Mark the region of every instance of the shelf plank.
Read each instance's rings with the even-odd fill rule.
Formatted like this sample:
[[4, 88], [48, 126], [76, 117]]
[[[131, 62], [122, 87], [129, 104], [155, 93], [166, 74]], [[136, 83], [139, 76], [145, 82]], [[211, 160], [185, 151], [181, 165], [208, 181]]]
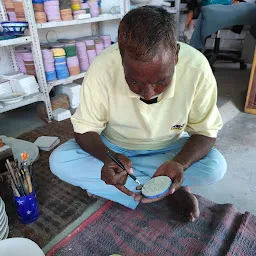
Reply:
[[48, 85], [49, 92], [51, 91], [53, 87], [58, 85], [70, 83], [74, 81], [75, 80], [79, 79], [84, 78], [84, 77], [86, 73], [87, 72], [83, 72], [77, 75], [71, 76], [67, 78], [59, 80], [53, 81], [54, 82], [49, 82]]
[[[43, 93], [39, 92], [39, 93], [32, 94], [28, 96], [24, 97], [22, 101], [12, 104], [5, 104], [0, 102], [0, 109], [0, 113], [3, 113], [21, 107], [37, 102], [42, 101], [44, 100], [44, 96]], [[2, 109], [1, 107], [2, 105], [3, 107]]]
[[32, 40], [31, 36], [24, 36], [16, 38], [7, 40], [1, 40], [0, 43], [0, 47], [12, 46], [16, 45], [20, 45], [27, 44], [32, 42]]
[[37, 26], [38, 29], [49, 28], [67, 26], [82, 24], [85, 24], [97, 22], [113, 20], [119, 19], [123, 18], [121, 14], [101, 14], [100, 16], [91, 18], [78, 20], [62, 21], [58, 21], [42, 23], [38, 23]]

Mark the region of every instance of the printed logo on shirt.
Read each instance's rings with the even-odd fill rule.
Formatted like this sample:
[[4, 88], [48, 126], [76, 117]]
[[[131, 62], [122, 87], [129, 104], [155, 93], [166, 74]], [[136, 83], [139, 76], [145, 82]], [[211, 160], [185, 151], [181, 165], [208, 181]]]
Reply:
[[181, 124], [183, 125], [175, 125], [171, 127], [171, 130], [182, 130], [185, 125], [186, 124]]

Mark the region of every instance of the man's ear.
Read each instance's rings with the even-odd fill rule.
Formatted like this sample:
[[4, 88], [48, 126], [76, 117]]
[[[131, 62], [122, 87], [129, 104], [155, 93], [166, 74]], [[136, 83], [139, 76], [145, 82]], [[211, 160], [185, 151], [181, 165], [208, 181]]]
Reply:
[[178, 57], [180, 49], [180, 45], [178, 43], [177, 45], [175, 57], [176, 59], [176, 65], [178, 62]]

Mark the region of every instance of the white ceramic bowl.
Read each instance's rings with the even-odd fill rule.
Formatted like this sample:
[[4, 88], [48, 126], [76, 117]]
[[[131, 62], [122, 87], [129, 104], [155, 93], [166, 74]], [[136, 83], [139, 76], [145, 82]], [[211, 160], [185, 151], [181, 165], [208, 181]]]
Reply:
[[1, 22], [1, 24], [2, 28], [3, 26], [4, 32], [13, 32], [19, 34], [24, 34], [25, 29], [28, 28], [28, 23], [26, 22]]

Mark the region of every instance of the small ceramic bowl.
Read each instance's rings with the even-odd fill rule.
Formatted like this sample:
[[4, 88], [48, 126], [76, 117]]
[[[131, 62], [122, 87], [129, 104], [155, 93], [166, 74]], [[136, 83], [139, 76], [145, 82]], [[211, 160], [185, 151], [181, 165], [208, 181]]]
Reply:
[[15, 34], [24, 34], [25, 29], [28, 28], [28, 23], [26, 22], [1, 22], [1, 26], [3, 27], [5, 33], [6, 32], [11, 32]]

